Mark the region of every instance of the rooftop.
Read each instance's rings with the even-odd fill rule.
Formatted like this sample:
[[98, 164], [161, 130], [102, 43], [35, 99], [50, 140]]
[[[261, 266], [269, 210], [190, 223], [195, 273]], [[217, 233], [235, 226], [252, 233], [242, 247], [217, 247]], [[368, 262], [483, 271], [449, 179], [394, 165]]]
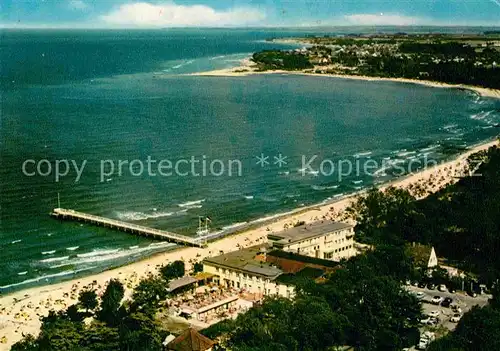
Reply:
[[183, 287], [188, 286], [198, 281], [199, 280], [195, 278], [190, 276], [186, 276], [173, 280], [168, 283], [168, 289], [167, 287], [168, 292], [171, 292], [179, 288]]
[[274, 279], [284, 272], [266, 262], [263, 253], [269, 249], [269, 245], [258, 245], [256, 246], [250, 247], [214, 257], [207, 258], [203, 260], [203, 264], [212, 264], [221, 267], [226, 267], [230, 269], [236, 270], [253, 275], [261, 276], [265, 278]]
[[313, 257], [298, 254], [290, 252], [279, 250], [273, 250], [267, 253], [268, 257], [275, 257], [282, 258], [299, 262], [307, 264], [312, 264], [332, 268], [336, 268], [340, 266], [338, 262], [333, 260], [329, 260]]
[[291, 243], [313, 238], [327, 234], [333, 232], [354, 227], [351, 224], [339, 222], [335, 222], [328, 220], [323, 220], [325, 221], [320, 221], [291, 228], [277, 233], [273, 233], [268, 235], [268, 239], [278, 243]]
[[189, 328], [175, 339], [171, 341], [167, 344], [167, 350], [184, 351], [204, 351], [209, 349], [216, 343], [211, 340], [198, 332], [194, 328]]

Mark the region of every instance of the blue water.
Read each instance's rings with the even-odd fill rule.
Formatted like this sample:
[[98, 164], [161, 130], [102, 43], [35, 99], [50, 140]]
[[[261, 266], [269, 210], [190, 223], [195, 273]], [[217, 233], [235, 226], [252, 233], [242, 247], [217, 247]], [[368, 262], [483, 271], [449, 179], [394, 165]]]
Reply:
[[[54, 220], [48, 214], [57, 204], [57, 193], [64, 207], [190, 235], [195, 235], [198, 216], [211, 216], [214, 232], [316, 203], [331, 200], [399, 176], [396, 166], [407, 166], [412, 160], [447, 160], [464, 148], [494, 137], [499, 131], [494, 126], [500, 122], [500, 103], [496, 100], [480, 98], [469, 92], [386, 82], [367, 82], [328, 78], [275, 75], [232, 78], [187, 76], [181, 74], [233, 66], [255, 51], [278, 46], [264, 41], [268, 37], [301, 35], [293, 31], [280, 32], [274, 31], [169, 30], [165, 31], [3, 31], [1, 44], [2, 80], [0, 235], [0, 291], [8, 291], [70, 278], [133, 261], [174, 246], [98, 227]], [[34, 161], [47, 160], [54, 169], [56, 160], [74, 161], [78, 166], [87, 161], [78, 183], [74, 167], [57, 182], [53, 174], [29, 176], [23, 175], [22, 164], [29, 159]], [[372, 159], [380, 165], [375, 176], [354, 172], [339, 178], [339, 170], [330, 175], [319, 172], [320, 162], [325, 161], [326, 168], [343, 160], [362, 164]], [[160, 175], [157, 166], [162, 159], [174, 163], [192, 158], [197, 159], [195, 176], [186, 163], [181, 164], [181, 174]], [[226, 168], [223, 176], [217, 176], [206, 167], [204, 177], [202, 163], [209, 165], [219, 159]], [[114, 171], [101, 175], [101, 161], [114, 164]], [[303, 158], [309, 160], [316, 155], [311, 169], [301, 172]], [[262, 167], [255, 162], [262, 153], [270, 164]], [[148, 158], [156, 161], [150, 173], [146, 170]], [[275, 162], [280, 153], [286, 158], [280, 168]], [[132, 169], [126, 164], [119, 169], [119, 160], [135, 163]], [[141, 163], [146, 169], [136, 177]], [[228, 174], [230, 161], [233, 165], [233, 175]], [[31, 163], [27, 171], [37, 171]]]

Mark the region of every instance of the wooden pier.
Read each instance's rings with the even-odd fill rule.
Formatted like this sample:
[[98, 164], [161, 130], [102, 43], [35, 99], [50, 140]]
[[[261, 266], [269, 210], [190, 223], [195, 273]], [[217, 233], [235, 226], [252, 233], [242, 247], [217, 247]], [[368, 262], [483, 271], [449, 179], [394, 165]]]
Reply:
[[203, 243], [201, 239], [194, 238], [170, 232], [121, 221], [93, 215], [80, 212], [69, 209], [55, 208], [51, 214], [51, 216], [61, 219], [67, 220], [71, 220], [89, 223], [139, 235], [155, 239], [157, 239], [195, 247], [204, 247]]

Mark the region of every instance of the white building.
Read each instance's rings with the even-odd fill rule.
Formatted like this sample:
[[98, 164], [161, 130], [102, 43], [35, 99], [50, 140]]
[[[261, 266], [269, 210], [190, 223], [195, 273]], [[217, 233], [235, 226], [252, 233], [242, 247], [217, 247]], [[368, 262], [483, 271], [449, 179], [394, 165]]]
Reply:
[[355, 255], [356, 251], [354, 247], [354, 227], [350, 224], [326, 220], [292, 228], [276, 233], [268, 234], [268, 239], [274, 249], [280, 249], [284, 251], [296, 253], [302, 255], [324, 259], [337, 261], [349, 258]]
[[262, 296], [267, 295], [279, 295], [285, 297], [293, 297], [294, 293], [294, 286], [279, 283], [277, 279], [284, 271], [266, 262], [266, 248], [257, 246], [252, 247], [205, 259], [203, 261], [204, 272], [210, 273], [215, 276], [214, 281], [220, 285], [244, 290], [250, 293]]

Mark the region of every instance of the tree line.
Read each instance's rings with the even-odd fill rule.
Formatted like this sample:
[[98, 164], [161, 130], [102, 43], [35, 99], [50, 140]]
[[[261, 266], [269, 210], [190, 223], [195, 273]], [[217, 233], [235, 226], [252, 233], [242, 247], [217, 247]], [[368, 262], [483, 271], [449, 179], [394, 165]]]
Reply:
[[[98, 298], [96, 291], [91, 286], [79, 292], [78, 302], [59, 312], [51, 311], [48, 316], [41, 318], [42, 323], [40, 333], [37, 337], [26, 335], [23, 339], [12, 346], [11, 350], [16, 351], [72, 351], [76, 350], [83, 351], [158, 351], [163, 349], [162, 342], [169, 333], [161, 328], [155, 317], [159, 308], [169, 295], [167, 288], [169, 281], [184, 276], [185, 272], [184, 262], [176, 261], [160, 268], [160, 276], [151, 275], [141, 280], [133, 291], [131, 300], [125, 300], [125, 290], [123, 284], [117, 279], [110, 280], [102, 296]], [[90, 319], [90, 323], [85, 323], [86, 319]]]

